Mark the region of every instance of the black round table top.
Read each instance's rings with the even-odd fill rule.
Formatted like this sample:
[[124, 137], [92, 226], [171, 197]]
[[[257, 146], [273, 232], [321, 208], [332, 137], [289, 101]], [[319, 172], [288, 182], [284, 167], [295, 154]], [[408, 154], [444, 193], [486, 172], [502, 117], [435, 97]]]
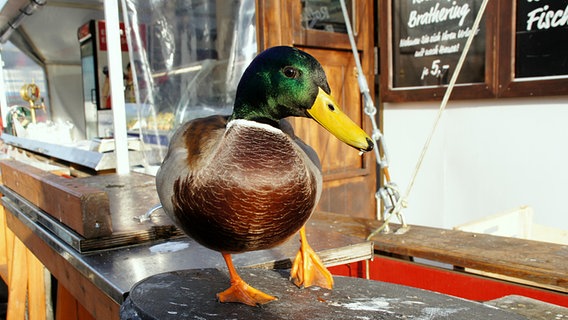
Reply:
[[433, 292], [394, 284], [356, 278], [336, 276], [334, 290], [329, 290], [316, 287], [300, 289], [289, 281], [289, 271], [281, 270], [249, 269], [239, 269], [239, 275], [252, 286], [269, 294], [276, 296], [278, 300], [256, 307], [233, 303], [221, 303], [216, 300], [216, 294], [229, 287], [229, 278], [226, 270], [208, 269], [196, 269], [171, 272], [155, 275], [141, 281], [134, 286], [121, 309], [121, 320], [172, 319], [291, 319], [295, 320], [308, 319], [461, 319], [475, 320], [526, 319], [521, 316], [479, 303]]

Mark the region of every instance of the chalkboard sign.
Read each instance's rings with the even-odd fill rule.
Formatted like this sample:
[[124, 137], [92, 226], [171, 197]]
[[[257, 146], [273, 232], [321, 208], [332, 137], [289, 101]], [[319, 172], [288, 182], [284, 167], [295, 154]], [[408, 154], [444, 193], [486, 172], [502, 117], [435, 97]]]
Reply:
[[[452, 99], [470, 99], [533, 96], [566, 95], [568, 84], [568, 0], [489, 0], [482, 21], [473, 42], [452, 94]], [[483, 0], [380, 0], [379, 37], [381, 67], [379, 90], [381, 100], [387, 102], [438, 100], [445, 94], [446, 86], [454, 71], [473, 24]]]
[[468, 54], [468, 57], [458, 77], [458, 83], [483, 83], [486, 78], [486, 26], [483, 20], [478, 30], [471, 30], [472, 26], [482, 1], [478, 0], [416, 0], [398, 1], [394, 0], [392, 4], [392, 88], [439, 86], [447, 84], [453, 73], [468, 37], [472, 31], [477, 33]]
[[515, 78], [539, 77], [568, 75], [568, 0], [517, 0], [516, 12]]

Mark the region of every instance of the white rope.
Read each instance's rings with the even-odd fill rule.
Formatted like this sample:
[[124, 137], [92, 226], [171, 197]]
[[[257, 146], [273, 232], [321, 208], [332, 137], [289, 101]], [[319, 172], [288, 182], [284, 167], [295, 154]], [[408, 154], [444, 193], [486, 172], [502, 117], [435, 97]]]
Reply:
[[484, 12], [488, 2], [488, 0], [484, 0], [481, 5], [473, 25], [472, 27], [472, 31], [467, 40], [464, 48], [456, 66], [456, 69], [452, 76], [440, 106], [432, 129], [424, 145], [419, 158], [418, 159], [408, 187], [403, 197], [400, 198], [393, 211], [393, 215], [399, 212], [403, 206], [402, 204], [407, 202], [407, 200], [413, 187], [422, 164], [431, 142], [432, 138], [435, 133], [443, 113], [446, 107], [466, 57], [474, 37], [478, 30]]
[[[371, 233], [367, 238], [369, 240], [383, 229], [388, 227], [388, 223], [393, 215], [398, 216], [403, 226], [402, 230], [407, 228], [406, 224], [402, 218], [401, 209], [406, 206], [407, 200], [414, 185], [422, 164], [431, 142], [450, 97], [474, 37], [477, 32], [487, 4], [489, 0], [483, 0], [472, 27], [472, 31], [468, 37], [464, 48], [457, 63], [455, 71], [452, 75], [444, 96], [439, 108], [433, 127], [423, 147], [420, 155], [418, 159], [408, 187], [404, 196], [399, 198], [391, 212], [381, 227]], [[388, 166], [388, 160], [386, 156], [386, 150], [381, 131], [376, 124], [375, 116], [376, 112], [360, 62], [347, 9], [345, 4], [345, 0], [340, 0], [345, 23], [358, 73], [358, 80], [360, 89], [365, 101], [365, 113], [370, 117], [373, 127], [373, 138], [383, 146], [384, 159], [381, 159], [378, 150], [378, 146], [375, 150], [377, 162], [381, 167]]]

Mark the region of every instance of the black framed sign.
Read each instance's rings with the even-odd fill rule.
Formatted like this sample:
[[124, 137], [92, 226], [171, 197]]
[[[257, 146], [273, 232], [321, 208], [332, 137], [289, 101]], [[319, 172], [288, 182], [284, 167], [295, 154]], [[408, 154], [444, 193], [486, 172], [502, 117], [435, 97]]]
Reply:
[[499, 64], [498, 97], [508, 97], [562, 95], [568, 95], [568, 0], [508, 0], [499, 4], [499, 27], [498, 40], [500, 49], [497, 62]]
[[568, 0], [518, 0], [516, 8], [515, 39], [515, 78], [542, 77], [568, 75]]
[[[470, 86], [467, 90], [456, 88], [454, 92], [457, 98], [489, 97], [493, 95], [493, 54], [492, 30], [495, 20], [493, 16], [495, 10], [487, 10], [478, 30], [471, 30], [483, 0], [408, 0], [404, 1], [386, 0], [382, 2], [381, 19], [381, 70], [388, 70], [388, 75], [381, 73], [383, 96], [385, 101], [437, 99], [441, 97], [454, 71], [468, 37], [472, 33], [476, 34], [456, 83]], [[496, 8], [495, 3], [487, 8]]]
[[427, 1], [414, 0], [412, 1], [393, 1], [393, 34], [392, 38], [393, 58], [393, 87], [406, 87], [427, 86], [447, 84], [455, 68], [468, 36], [473, 32], [478, 33], [470, 47], [468, 62], [464, 67], [458, 79], [458, 83], [484, 83], [485, 67], [485, 27], [483, 23], [478, 30], [471, 30], [481, 0], [472, 0], [450, 1], [445, 0]]
[[[512, 97], [558, 95], [568, 95], [568, 0], [489, 0], [484, 17], [462, 69], [452, 95], [452, 99], [471, 99], [497, 97]], [[383, 101], [390, 102], [432, 100], [441, 99], [469, 34], [482, 0], [379, 0], [380, 8], [379, 25], [379, 39], [381, 66], [379, 93]]]

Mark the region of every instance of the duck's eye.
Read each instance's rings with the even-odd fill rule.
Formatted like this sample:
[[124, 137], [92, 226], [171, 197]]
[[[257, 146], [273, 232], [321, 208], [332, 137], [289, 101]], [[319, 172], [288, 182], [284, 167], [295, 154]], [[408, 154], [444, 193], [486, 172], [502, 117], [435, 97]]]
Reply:
[[301, 72], [297, 69], [292, 67], [286, 67], [283, 69], [283, 73], [286, 77], [291, 78], [295, 78], [299, 77], [300, 73]]

